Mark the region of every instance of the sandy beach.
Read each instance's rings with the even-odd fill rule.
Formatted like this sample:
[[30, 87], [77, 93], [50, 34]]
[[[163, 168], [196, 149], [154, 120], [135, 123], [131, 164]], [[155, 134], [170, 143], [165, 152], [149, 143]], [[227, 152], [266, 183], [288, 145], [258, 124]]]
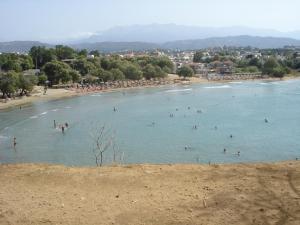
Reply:
[[[34, 90], [29, 97], [24, 96], [19, 98], [8, 100], [5, 104], [3, 99], [0, 100], [0, 110], [3, 110], [28, 104], [32, 103], [36, 101], [53, 100], [83, 95], [85, 94], [89, 94], [92, 92], [78, 92], [74, 90], [68, 89], [48, 89], [45, 95], [43, 93], [43, 87], [36, 86]], [[233, 81], [240, 81], [238, 80], [226, 80], [216, 81], [204, 79], [204, 78], [193, 77], [186, 81], [178, 81], [174, 84], [179, 85], [197, 84], [196, 83], [202, 84], [213, 83], [227, 83]], [[94, 92], [102, 92], [121, 91], [127, 89], [155, 87], [151, 85], [149, 86], [136, 87], [124, 88], [112, 88]], [[170, 81], [179, 80], [178, 75], [169, 74], [166, 80]], [[259, 79], [262, 81], [277, 81], [281, 79], [270, 78], [268, 79]], [[282, 80], [300, 79], [298, 77], [287, 77]], [[240, 80], [243, 81], [248, 81], [246, 80]]]
[[0, 104], [0, 110], [8, 109], [10, 108], [17, 107], [29, 104], [36, 101], [42, 101], [60, 99], [68, 97], [76, 96], [77, 94], [76, 92], [64, 89], [48, 89], [46, 94], [44, 96], [43, 91], [43, 87], [37, 86], [36, 86], [34, 90], [31, 95], [31, 96], [28, 97], [24, 96], [19, 98], [8, 100], [5, 104], [3, 99], [1, 99]]
[[82, 224], [86, 225], [93, 224], [147, 225], [154, 224], [190, 225], [201, 224], [205, 225], [234, 224], [251, 224], [255, 225], [278, 224], [300, 225], [300, 161], [291, 161], [269, 164], [198, 165], [139, 165], [117, 166], [98, 168], [79, 168], [51, 165], [25, 164], [0, 165], [0, 225], [12, 224], [16, 225], [43, 224]]

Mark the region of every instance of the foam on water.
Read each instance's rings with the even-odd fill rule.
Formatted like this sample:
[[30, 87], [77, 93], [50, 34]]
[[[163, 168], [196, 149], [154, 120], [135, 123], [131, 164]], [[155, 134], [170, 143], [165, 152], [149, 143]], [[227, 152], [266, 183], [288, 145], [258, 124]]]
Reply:
[[46, 115], [48, 112], [47, 111], [40, 114], [41, 115]]
[[231, 82], [228, 83], [232, 84], [242, 84], [243, 82], [238, 81], [235, 81]]
[[30, 119], [34, 119], [38, 118], [38, 116], [31, 116]]
[[55, 112], [59, 110], [57, 109], [52, 109], [51, 111]]
[[100, 94], [93, 94], [89, 96], [95, 97], [99, 97], [103, 95]]
[[229, 88], [233, 88], [229, 85], [224, 85], [220, 86], [208, 86], [203, 88], [210, 89], [220, 89]]
[[167, 93], [181, 92], [185, 92], [193, 90], [190, 88], [186, 89], [182, 89], [170, 90], [164, 91]]

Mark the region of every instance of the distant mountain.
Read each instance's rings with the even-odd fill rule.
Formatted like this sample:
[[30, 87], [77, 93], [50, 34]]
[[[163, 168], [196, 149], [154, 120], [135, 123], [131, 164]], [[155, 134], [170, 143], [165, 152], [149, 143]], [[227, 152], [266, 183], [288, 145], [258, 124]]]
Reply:
[[300, 46], [300, 40], [288, 38], [264, 37], [252, 36], [242, 35], [244, 36], [239, 36], [219, 37], [202, 39], [192, 40], [187, 40], [168, 42], [161, 45], [161, 48], [168, 49], [190, 50], [195, 49], [200, 49], [214, 47], [221, 47], [225, 46], [238, 47], [246, 47], [248, 46], [258, 48], [281, 48], [285, 46]]
[[29, 52], [30, 48], [34, 46], [40, 46], [51, 47], [52, 45], [44, 43], [43, 43], [36, 41], [14, 41], [10, 42], [0, 42], [0, 52], [17, 52], [24, 53]]
[[[285, 46], [300, 46], [300, 40], [293, 39], [289, 38], [265, 37], [252, 36], [242, 35], [244, 36], [239, 36], [217, 37], [200, 39], [173, 41], [157, 44], [158, 43], [140, 42], [105, 42], [87, 43], [73, 44], [68, 46], [77, 49], [98, 50], [105, 53], [114, 52], [137, 51], [159, 49], [157, 48], [174, 50], [176, 49], [181, 50], [192, 50], [216, 47], [230, 46], [231, 47], [249, 47], [247, 46], [258, 48], [281, 48]], [[26, 41], [22, 42], [16, 41], [18, 42], [0, 42], [0, 52], [28, 52], [32, 46], [40, 46], [53, 47], [52, 45], [39, 42], [33, 42]]]
[[132, 51], [151, 50], [160, 48], [161, 49], [165, 49], [192, 50], [208, 48], [228, 46], [233, 47], [249, 47], [247, 46], [258, 48], [281, 48], [285, 46], [300, 46], [300, 40], [293, 39], [287, 38], [259, 37], [249, 36], [243, 35], [245, 36], [238, 36], [220, 37], [201, 39], [189, 40], [175, 41], [158, 44], [142, 42], [108, 42], [88, 43], [72, 45], [70, 46], [79, 49], [98, 50], [101, 52], [117, 52]]
[[143, 25], [121, 26], [115, 27], [95, 34], [86, 39], [78, 40], [77, 43], [88, 42], [88, 43], [103, 42], [142, 42], [161, 43], [180, 40], [201, 39], [215, 37], [240, 36], [241, 35], [257, 36], [268, 37], [282, 37], [298, 39], [300, 40], [300, 31], [286, 32], [281, 32], [276, 30], [268, 29], [258, 29], [246, 27], [237, 26], [231, 27], [219, 27], [221, 28], [206, 27], [188, 26], [172, 24], [151, 24], [149, 25]]

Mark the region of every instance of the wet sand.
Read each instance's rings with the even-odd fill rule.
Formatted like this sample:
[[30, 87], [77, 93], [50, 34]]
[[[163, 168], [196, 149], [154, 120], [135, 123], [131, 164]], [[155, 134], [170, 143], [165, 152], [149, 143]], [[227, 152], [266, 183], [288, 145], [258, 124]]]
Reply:
[[139, 165], [117, 166], [98, 168], [78, 168], [50, 165], [29, 164], [9, 165], [0, 165], [0, 224], [28, 225], [33, 224], [85, 224], [122, 225], [149, 224], [190, 225], [201, 224], [205, 225], [234, 224], [251, 224], [255, 225], [278, 224], [285, 224], [296, 225], [300, 224], [300, 161], [291, 161], [268, 164], [199, 165]]

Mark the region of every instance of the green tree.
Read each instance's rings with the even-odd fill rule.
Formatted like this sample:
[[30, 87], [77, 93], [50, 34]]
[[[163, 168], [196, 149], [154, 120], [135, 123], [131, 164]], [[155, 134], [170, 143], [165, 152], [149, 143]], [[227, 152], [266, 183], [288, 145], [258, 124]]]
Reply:
[[91, 50], [89, 54], [92, 55], [96, 56], [94, 57], [99, 57], [100, 55], [99, 51], [97, 50], [93, 50], [92, 52]]
[[113, 74], [109, 71], [105, 70], [102, 74], [102, 77], [104, 81], [110, 81], [114, 80]]
[[38, 76], [38, 84], [41, 85], [45, 85], [47, 80], [48, 80], [47, 76], [44, 74], [42, 74]]
[[38, 69], [42, 68], [47, 62], [50, 62], [56, 59], [55, 51], [52, 49], [47, 49], [44, 47], [38, 46], [34, 46], [30, 49], [29, 54], [31, 57], [35, 68], [36, 67]]
[[58, 46], [55, 46], [55, 50], [56, 56], [58, 60], [71, 59], [73, 59], [74, 58], [76, 54], [75, 50], [67, 46], [60, 45], [56, 45]]
[[69, 65], [65, 63], [58, 61], [51, 61], [53, 62], [48, 62], [43, 68], [43, 70], [47, 76], [49, 80], [51, 85], [59, 84], [60, 82], [65, 83], [71, 80], [71, 76], [70, 76], [69, 72], [71, 69]]
[[10, 97], [17, 91], [18, 87], [18, 73], [17, 73], [13, 71], [10, 71], [6, 73], [0, 73], [0, 89], [2, 93], [2, 97], [4, 98], [5, 96]]
[[272, 75], [273, 73], [275, 68], [278, 67], [279, 67], [279, 63], [278, 62], [274, 57], [269, 57], [271, 58], [267, 59], [263, 66], [263, 70], [262, 70], [264, 74]]
[[76, 61], [72, 62], [72, 68], [78, 71], [79, 71], [79, 73], [83, 76], [88, 75], [86, 74], [91, 74], [93, 75], [97, 69], [97, 68], [93, 63], [88, 61], [85, 59], [77, 59]]
[[177, 73], [180, 77], [184, 77], [185, 80], [186, 78], [187, 77], [192, 77], [194, 75], [194, 71], [193, 70], [190, 66], [185, 65], [183, 66], [182, 67], [178, 69]]
[[20, 91], [20, 96], [26, 95], [32, 91], [34, 87], [37, 83], [37, 77], [33, 75], [27, 76], [22, 75], [24, 74], [19, 74], [18, 87], [18, 88]]
[[88, 53], [89, 52], [85, 49], [83, 49], [79, 51], [78, 54], [78, 55], [83, 57], [87, 57]]
[[201, 51], [197, 51], [194, 55], [193, 60], [193, 62], [200, 63], [198, 62], [202, 62], [203, 54]]
[[150, 64], [148, 64], [148, 66], [147, 64], [143, 70], [143, 75], [146, 79], [150, 79], [155, 77], [156, 75], [156, 70], [154, 66]]
[[125, 75], [124, 74], [120, 69], [114, 68], [109, 71], [112, 73], [114, 81], [115, 80], [123, 80], [125, 79]]
[[142, 77], [142, 72], [139, 67], [133, 64], [130, 64], [126, 66], [123, 72], [124, 72], [125, 77], [128, 79], [135, 80], [140, 80]]
[[172, 71], [174, 66], [173, 62], [167, 57], [165, 56], [161, 57], [159, 57], [156, 59], [154, 64], [159, 66], [162, 70], [165, 67], [169, 68], [170, 71]]
[[81, 76], [79, 72], [75, 70], [74, 71], [73, 69], [69, 71], [69, 73], [74, 84], [75, 83], [79, 83], [77, 82], [81, 81]]

